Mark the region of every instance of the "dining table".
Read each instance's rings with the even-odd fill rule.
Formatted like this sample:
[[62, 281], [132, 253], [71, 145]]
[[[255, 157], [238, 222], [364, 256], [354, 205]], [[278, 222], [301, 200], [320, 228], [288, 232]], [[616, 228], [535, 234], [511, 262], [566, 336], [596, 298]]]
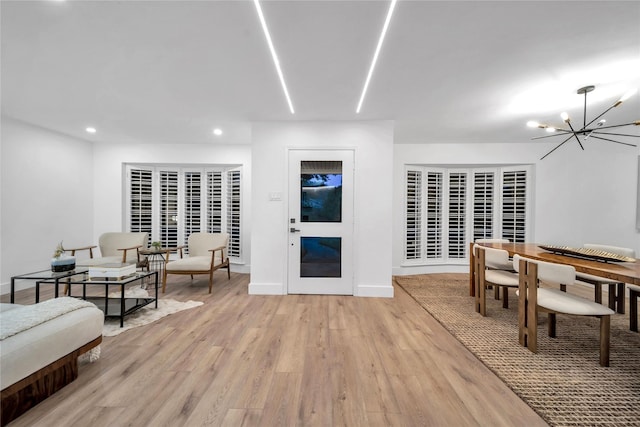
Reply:
[[[533, 243], [476, 243], [482, 246], [506, 250], [512, 258], [515, 254], [528, 258], [573, 266], [577, 272], [585, 273], [617, 281], [621, 283], [627, 283], [636, 285], [640, 285], [640, 261], [636, 260], [632, 262], [618, 262], [597, 260], [584, 257], [572, 256], [549, 251], [540, 247], [548, 245]], [[470, 243], [470, 295], [475, 297], [474, 274], [473, 243]], [[618, 312], [624, 312], [625, 296], [624, 287], [623, 285], [622, 292], [618, 291], [616, 297], [616, 302], [618, 306]]]

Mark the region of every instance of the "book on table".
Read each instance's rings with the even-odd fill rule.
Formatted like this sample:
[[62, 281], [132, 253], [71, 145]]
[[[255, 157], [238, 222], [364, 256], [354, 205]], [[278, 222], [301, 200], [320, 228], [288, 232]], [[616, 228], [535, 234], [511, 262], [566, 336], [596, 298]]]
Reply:
[[89, 267], [89, 271], [88, 273], [90, 278], [121, 278], [129, 276], [136, 273], [136, 263], [110, 263], [108, 264], [97, 265]]

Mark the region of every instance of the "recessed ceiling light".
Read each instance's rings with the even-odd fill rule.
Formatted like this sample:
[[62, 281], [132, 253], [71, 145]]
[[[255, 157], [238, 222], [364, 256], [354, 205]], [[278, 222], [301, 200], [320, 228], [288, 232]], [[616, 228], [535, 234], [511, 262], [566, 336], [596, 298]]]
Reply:
[[87, 130], [85, 131], [92, 134], [96, 133], [96, 129], [93, 127], [88, 127], [84, 130]]
[[268, 44], [276, 69], [278, 75], [284, 92], [285, 97], [287, 101], [291, 114], [294, 114], [294, 109], [285, 83], [284, 78], [277, 55], [273, 44], [271, 38], [260, 4], [259, 0], [254, 0], [254, 3]]
[[215, 128], [213, 131], [213, 133], [214, 135], [218, 136], [222, 135], [223, 131], [219, 128]]
[[381, 47], [385, 37], [397, 0], [392, 0], [386, 17], [380, 37], [376, 48], [370, 68], [367, 76], [365, 82], [361, 96], [356, 109], [356, 114], [360, 113], [363, 101], [368, 88], [369, 83], [373, 73]]

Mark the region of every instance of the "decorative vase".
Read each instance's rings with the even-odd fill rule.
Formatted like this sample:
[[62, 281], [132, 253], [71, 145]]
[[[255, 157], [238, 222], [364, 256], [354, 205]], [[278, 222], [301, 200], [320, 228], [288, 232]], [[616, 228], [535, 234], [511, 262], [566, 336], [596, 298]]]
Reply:
[[64, 272], [74, 270], [76, 265], [76, 261], [75, 257], [70, 255], [62, 254], [61, 256], [55, 257], [51, 259], [51, 270], [54, 272]]

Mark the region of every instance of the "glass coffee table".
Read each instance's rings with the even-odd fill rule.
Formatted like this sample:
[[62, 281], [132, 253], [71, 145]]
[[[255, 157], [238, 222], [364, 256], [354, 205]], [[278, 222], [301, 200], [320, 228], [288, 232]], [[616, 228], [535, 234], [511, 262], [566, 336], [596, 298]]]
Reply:
[[[86, 275], [80, 280], [74, 279], [64, 282], [69, 285], [69, 296], [73, 296], [72, 290], [74, 286], [82, 285], [82, 295], [77, 297], [89, 301], [93, 303], [104, 312], [105, 318], [110, 317], [120, 318], [120, 327], [124, 326], [124, 317], [151, 303], [155, 303], [155, 308], [158, 308], [158, 271], [151, 271], [149, 272], [137, 272], [129, 276], [117, 279], [93, 278]], [[153, 280], [155, 291], [155, 295], [145, 295], [127, 294], [126, 291], [131, 289], [135, 284], [139, 283], [141, 289], [144, 289], [145, 282], [148, 278]], [[104, 292], [97, 288], [103, 287]]]
[[77, 268], [73, 270], [62, 272], [54, 272], [49, 269], [20, 275], [11, 277], [11, 285], [10, 302], [15, 304], [15, 280], [32, 280], [36, 281], [35, 294], [35, 302], [38, 303], [40, 295], [40, 285], [44, 283], [53, 284], [55, 285], [54, 295], [56, 299], [59, 295], [59, 286], [61, 282], [66, 284], [70, 279], [77, 275], [82, 275], [86, 277], [88, 272], [88, 268]]

